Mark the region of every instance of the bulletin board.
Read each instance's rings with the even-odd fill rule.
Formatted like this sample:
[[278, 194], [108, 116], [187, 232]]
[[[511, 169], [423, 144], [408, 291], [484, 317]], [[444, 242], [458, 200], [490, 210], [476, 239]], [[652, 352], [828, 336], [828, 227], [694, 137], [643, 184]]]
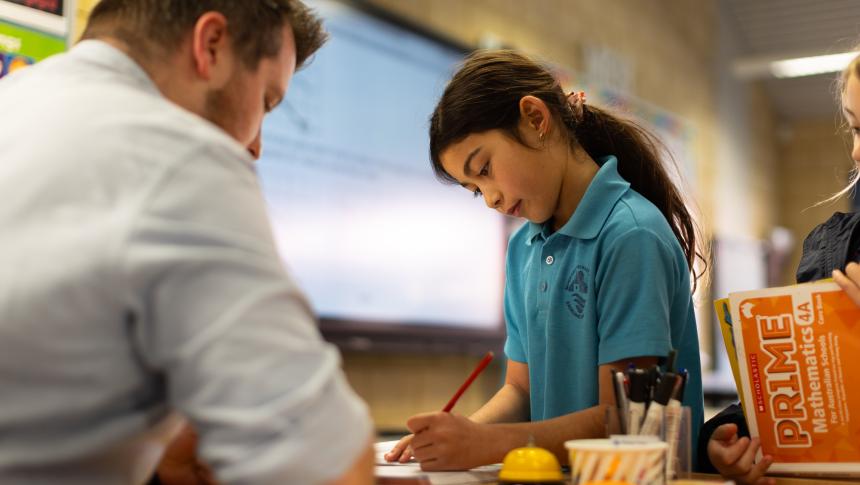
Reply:
[[69, 5], [69, 0], [0, 0], [0, 78], [33, 64], [55, 54], [65, 51], [67, 47], [68, 20], [65, 12]]
[[62, 52], [66, 49], [65, 39], [33, 29], [17, 25], [0, 19], [0, 79], [11, 73], [30, 65], [54, 54]]

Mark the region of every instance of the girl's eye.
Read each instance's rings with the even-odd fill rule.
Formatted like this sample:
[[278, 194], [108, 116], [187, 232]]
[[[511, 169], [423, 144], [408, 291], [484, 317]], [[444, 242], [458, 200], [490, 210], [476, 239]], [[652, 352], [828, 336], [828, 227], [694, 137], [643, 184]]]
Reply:
[[476, 189], [472, 191], [474, 197], [477, 198], [481, 196], [482, 194], [481, 190], [478, 188], [476, 188]]
[[480, 176], [487, 176], [489, 172], [489, 169], [490, 163], [488, 160], [488, 162], [484, 164], [479, 173]]

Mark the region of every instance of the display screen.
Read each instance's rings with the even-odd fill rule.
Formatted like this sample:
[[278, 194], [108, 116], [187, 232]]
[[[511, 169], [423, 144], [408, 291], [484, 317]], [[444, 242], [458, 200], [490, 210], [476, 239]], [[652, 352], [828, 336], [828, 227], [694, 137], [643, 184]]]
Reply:
[[258, 167], [278, 244], [287, 267], [307, 294], [318, 314], [325, 319], [379, 323], [401, 328], [413, 325], [493, 330], [501, 329], [506, 217], [488, 209], [483, 201], [457, 185], [442, 185], [433, 175], [428, 156], [428, 119], [446, 84], [465, 52], [340, 2], [310, 2], [323, 17], [331, 39], [293, 79], [284, 102], [266, 117], [263, 128], [263, 154]]

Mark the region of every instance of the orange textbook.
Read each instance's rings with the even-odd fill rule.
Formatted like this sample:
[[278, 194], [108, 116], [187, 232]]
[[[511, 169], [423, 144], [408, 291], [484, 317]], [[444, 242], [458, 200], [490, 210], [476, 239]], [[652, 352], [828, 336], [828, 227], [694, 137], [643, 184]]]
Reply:
[[772, 471], [776, 473], [860, 476], [860, 310], [834, 282], [817, 282], [808, 284], [729, 294], [729, 300], [745, 413], [751, 435], [760, 437], [761, 447], [758, 458], [764, 453], [774, 457]]

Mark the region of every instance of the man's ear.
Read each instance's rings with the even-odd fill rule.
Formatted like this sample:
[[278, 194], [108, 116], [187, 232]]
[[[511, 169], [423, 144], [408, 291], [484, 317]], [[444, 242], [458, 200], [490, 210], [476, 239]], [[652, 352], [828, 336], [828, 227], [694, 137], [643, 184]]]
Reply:
[[210, 83], [216, 88], [223, 86], [231, 76], [234, 65], [234, 58], [227, 27], [227, 18], [219, 12], [207, 12], [200, 17], [195, 24], [192, 34], [191, 42], [194, 70], [199, 78]]
[[527, 95], [520, 99], [519, 106], [521, 118], [527, 125], [531, 129], [535, 130], [542, 137], [546, 135], [550, 127], [551, 119], [548, 107], [541, 99], [531, 95]]

